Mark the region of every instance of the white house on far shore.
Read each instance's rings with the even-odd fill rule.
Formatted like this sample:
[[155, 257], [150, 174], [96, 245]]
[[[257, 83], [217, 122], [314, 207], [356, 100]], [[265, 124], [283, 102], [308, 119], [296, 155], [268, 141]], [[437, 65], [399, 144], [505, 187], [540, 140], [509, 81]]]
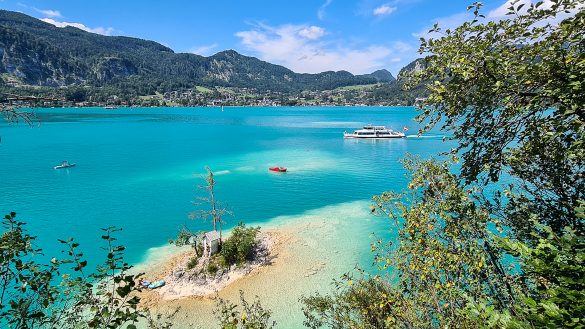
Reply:
[[210, 256], [219, 252], [220, 234], [215, 230], [211, 231], [204, 234], [203, 241], [204, 252], [202, 253], [205, 255]]

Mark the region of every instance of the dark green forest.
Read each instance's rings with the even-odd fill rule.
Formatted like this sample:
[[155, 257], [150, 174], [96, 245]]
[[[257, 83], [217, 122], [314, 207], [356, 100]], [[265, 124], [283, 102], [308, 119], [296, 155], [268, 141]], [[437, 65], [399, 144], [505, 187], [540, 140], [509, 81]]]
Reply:
[[153, 95], [176, 91], [183, 92], [199, 86], [209, 88], [219, 87], [245, 89], [257, 94], [271, 94], [297, 95], [303, 91], [320, 92], [346, 86], [369, 85], [377, 84], [373, 91], [377, 100], [408, 99], [399, 95], [403, 92], [393, 75], [385, 69], [362, 75], [354, 75], [346, 71], [329, 71], [316, 74], [304, 74], [296, 73], [282, 66], [272, 64], [228, 50], [206, 57], [188, 53], [176, 53], [171, 49], [155, 42], [122, 36], [107, 36], [91, 33], [72, 27], [61, 28], [20, 13], [1, 10], [0, 15], [0, 48], [2, 59], [0, 66], [0, 90], [5, 94], [17, 94], [42, 96], [51, 95], [73, 102], [94, 101], [106, 102], [113, 95], [127, 103], [139, 96]]

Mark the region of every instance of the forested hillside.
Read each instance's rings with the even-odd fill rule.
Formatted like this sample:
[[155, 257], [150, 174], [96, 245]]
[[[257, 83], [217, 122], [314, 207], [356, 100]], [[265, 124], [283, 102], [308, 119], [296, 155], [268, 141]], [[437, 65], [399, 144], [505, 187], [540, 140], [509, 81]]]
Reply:
[[169, 48], [152, 41], [120, 36], [106, 36], [86, 32], [73, 27], [60, 28], [23, 14], [7, 11], [0, 11], [0, 52], [1, 58], [0, 71], [3, 75], [3, 82], [15, 86], [60, 86], [83, 85], [99, 87], [104, 86], [126, 89], [130, 88], [139, 95], [152, 94], [156, 91], [165, 92], [185, 87], [202, 86], [218, 86], [248, 88], [286, 92], [298, 90], [318, 90], [333, 89], [341, 86], [367, 84], [392, 81], [394, 77], [387, 71], [381, 70], [369, 75], [354, 75], [345, 71], [334, 72], [330, 71], [317, 74], [298, 74], [282, 66], [271, 64], [252, 57], [244, 56], [232, 50], [224, 51], [208, 57], [185, 53], [176, 53]]

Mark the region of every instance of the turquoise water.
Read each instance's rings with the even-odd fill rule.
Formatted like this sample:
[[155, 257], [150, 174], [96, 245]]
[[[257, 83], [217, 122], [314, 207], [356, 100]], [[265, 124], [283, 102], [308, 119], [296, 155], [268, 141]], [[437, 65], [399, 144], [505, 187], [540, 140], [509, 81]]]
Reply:
[[[125, 228], [117, 237], [127, 248], [127, 260], [131, 263], [142, 262], [149, 248], [163, 245], [174, 236], [179, 226], [187, 224], [194, 229], [208, 229], [210, 224], [188, 220], [188, 214], [197, 208], [192, 202], [201, 192], [196, 189], [207, 164], [217, 174], [217, 195], [236, 215], [228, 220], [229, 227], [241, 220], [245, 222], [268, 223], [274, 217], [299, 214], [309, 210], [360, 200], [369, 200], [372, 195], [388, 190], [402, 190], [408, 180], [400, 162], [407, 152], [427, 157], [449, 148], [439, 133], [396, 140], [343, 140], [342, 133], [369, 123], [385, 125], [397, 129], [407, 126], [413, 135], [417, 130], [414, 107], [340, 107], [280, 108], [225, 108], [223, 112], [217, 108], [162, 108], [106, 110], [102, 109], [49, 109], [35, 110], [41, 125], [33, 127], [0, 123], [0, 178], [2, 189], [0, 212], [16, 211], [19, 219], [27, 222], [31, 232], [40, 238], [39, 244], [50, 256], [59, 254], [58, 238], [76, 237], [91, 264], [102, 258], [104, 252], [98, 249], [100, 232], [99, 228], [113, 225]], [[66, 159], [77, 164], [75, 168], [54, 171], [53, 166]], [[268, 166], [288, 166], [289, 172], [283, 174], [268, 172]], [[370, 264], [369, 253], [365, 250], [363, 262]], [[375, 224], [371, 229], [383, 231], [383, 224]]]

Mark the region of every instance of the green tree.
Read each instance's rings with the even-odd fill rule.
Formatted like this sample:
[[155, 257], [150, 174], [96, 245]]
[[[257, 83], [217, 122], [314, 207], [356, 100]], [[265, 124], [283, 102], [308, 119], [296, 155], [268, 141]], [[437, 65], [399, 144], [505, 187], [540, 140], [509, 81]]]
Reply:
[[226, 265], [240, 265], [253, 258], [253, 254], [258, 244], [257, 236], [260, 230], [260, 227], [246, 227], [242, 222], [232, 229], [230, 236], [222, 245], [221, 254], [223, 257]]
[[0, 285], [1, 290], [0, 299], [0, 325], [15, 328], [39, 328], [46, 326], [46, 322], [56, 322], [57, 320], [54, 316], [55, 311], [50, 308], [59, 300], [59, 289], [51, 284], [58, 274], [59, 262], [53, 258], [49, 264], [40, 264], [32, 258], [41, 252], [34, 245], [35, 237], [28, 234], [24, 228], [24, 223], [16, 220], [16, 213], [12, 212], [2, 219], [3, 232], [0, 238]]
[[124, 247], [116, 244], [114, 234], [118, 229], [112, 227], [104, 229], [103, 238], [107, 254], [105, 262], [97, 267], [95, 272], [86, 273], [88, 264], [79, 250], [79, 244], [72, 239], [60, 240], [68, 257], [64, 259], [52, 258], [48, 261], [44, 261], [42, 250], [35, 246], [36, 237], [29, 234], [25, 228], [25, 223], [17, 220], [14, 212], [5, 216], [2, 221], [3, 232], [0, 238], [0, 326], [14, 329], [51, 328], [136, 328], [135, 324], [146, 315], [138, 306], [140, 299], [135, 293], [139, 288], [136, 282], [139, 276], [127, 272], [131, 268], [123, 259]]
[[272, 312], [264, 308], [257, 296], [251, 303], [244, 298], [244, 293], [240, 289], [240, 299], [241, 305], [234, 304], [229, 301], [224, 300], [220, 298], [217, 299], [216, 307], [214, 313], [219, 323], [219, 328], [224, 329], [271, 329], [276, 326], [276, 322], [271, 319]]
[[472, 200], [473, 189], [464, 187], [456, 175], [449, 172], [449, 163], [407, 157], [404, 165], [412, 174], [407, 191], [402, 193], [388, 192], [374, 198], [374, 209], [391, 222], [398, 234], [397, 241], [389, 245], [379, 241], [374, 246], [375, 260], [385, 277], [361, 278], [355, 283], [349, 279], [342, 280], [345, 284], [337, 283], [335, 296], [304, 299], [307, 318], [311, 328], [319, 328], [321, 323], [338, 323], [338, 328], [382, 328], [389, 327], [410, 328], [451, 327], [464, 328], [477, 328], [478, 322], [463, 311], [470, 300], [489, 300], [491, 306], [503, 312], [507, 310], [514, 311], [514, 299], [516, 295], [515, 278], [507, 276], [507, 272], [501, 260], [501, 255], [487, 226], [489, 215], [486, 209]]
[[[538, 236], [538, 240], [532, 246], [528, 244], [506, 238], [501, 240], [502, 248], [512, 255], [518, 257], [524, 273], [521, 277], [529, 287], [520, 297], [518, 310], [521, 315], [536, 327], [563, 328], [583, 328], [585, 324], [585, 286], [583, 264], [585, 260], [585, 236], [577, 235], [575, 231], [569, 228], [560, 236], [548, 227], [542, 226], [543, 234]], [[577, 208], [577, 215], [585, 219], [584, 208]]]
[[585, 30], [585, 8], [580, 0], [555, 0], [549, 2], [527, 3], [513, 0], [505, 20], [483, 21], [480, 2], [471, 7], [476, 18], [453, 30], [443, 30], [436, 26], [432, 32], [443, 34], [437, 39], [421, 40], [421, 52], [429, 53], [426, 69], [416, 73], [418, 81], [433, 81], [429, 86], [431, 94], [422, 108], [421, 120], [427, 120], [430, 127], [437, 125], [451, 132], [460, 145], [452, 152], [462, 155], [460, 178], [469, 186], [488, 186], [481, 191], [496, 190], [493, 194], [482, 193], [475, 199], [485, 207], [493, 225], [505, 227], [506, 243], [497, 243], [496, 249], [518, 257], [520, 273], [506, 272], [505, 276], [518, 278], [514, 303], [504, 310], [493, 309], [494, 301], [484, 299], [475, 310], [486, 319], [508, 321], [507, 326], [585, 327], [582, 309], [570, 300], [584, 300], [583, 283], [585, 269], [582, 265], [583, 248], [581, 236], [585, 233], [585, 221], [580, 211], [585, 195], [585, 99], [583, 91], [585, 80], [585, 46], [582, 35]]
[[398, 291], [392, 289], [386, 279], [377, 276], [371, 277], [362, 274], [356, 278], [350, 274], [345, 274], [340, 281], [334, 281], [334, 292], [330, 295], [316, 294], [312, 296], [302, 297], [300, 301], [304, 304], [303, 311], [305, 318], [304, 325], [310, 328], [318, 328], [327, 327], [331, 328], [372, 329], [388, 327], [395, 323], [390, 315], [396, 304], [387, 302], [390, 296]]
[[[470, 7], [475, 18], [454, 29], [443, 30], [436, 25], [430, 32], [438, 38], [422, 39], [420, 51], [427, 55], [423, 69], [408, 72], [411, 86], [426, 85], [431, 94], [421, 105], [420, 121], [428, 123], [424, 130], [437, 126], [451, 133], [459, 144], [451, 153], [452, 161], [442, 162], [407, 159], [404, 163], [412, 174], [409, 191], [402, 193], [385, 193], [374, 198], [373, 209], [386, 216], [397, 225], [398, 240], [389, 247], [380, 244], [374, 248], [379, 266], [389, 274], [387, 297], [381, 304], [374, 293], [370, 301], [385, 309], [386, 321], [382, 327], [416, 328], [450, 327], [463, 328], [522, 328], [549, 327], [585, 328], [582, 303], [585, 299], [583, 237], [585, 222], [582, 207], [585, 192], [584, 101], [583, 91], [585, 58], [583, 35], [585, 31], [585, 8], [580, 0], [554, 0], [545, 4], [513, 1], [506, 19], [485, 20], [479, 2]], [[337, 323], [333, 327], [380, 328], [371, 318], [351, 317], [351, 321], [360, 320], [357, 324], [338, 319], [336, 311], [348, 306], [346, 301], [360, 297], [354, 289], [345, 286], [324, 303], [306, 302], [306, 315], [322, 323]], [[355, 302], [349, 309], [354, 314], [367, 314], [370, 308]], [[450, 172], [455, 165], [459, 166], [457, 175]]]
[[178, 246], [190, 246], [194, 249], [196, 257], [202, 256], [203, 247], [201, 243], [204, 233], [203, 231], [194, 232], [185, 226], [184, 226], [179, 229], [179, 232], [177, 236], [174, 240], [170, 240], [169, 242]]
[[75, 88], [68, 88], [65, 92], [65, 98], [67, 101], [74, 102], [82, 102], [86, 100], [88, 92], [87, 88], [79, 87]]
[[[502, 175], [514, 177], [507, 190], [514, 193], [504, 196], [505, 201], [493, 205], [506, 221], [520, 237], [529, 238], [532, 224], [527, 218], [533, 216], [560, 234], [566, 225], [574, 227], [578, 234], [585, 233], [584, 221], [577, 219], [575, 213], [579, 200], [585, 199], [585, 149], [583, 142], [585, 131], [585, 46], [582, 35], [585, 30], [585, 11], [580, 0], [553, 0], [546, 6], [542, 1], [536, 4], [514, 1], [505, 19], [486, 22], [480, 12], [481, 4], [477, 2], [472, 8], [476, 18], [455, 29], [442, 30], [438, 25], [431, 31], [443, 35], [437, 39], [421, 40], [420, 52], [432, 54], [426, 58], [426, 69], [416, 71], [414, 81], [433, 81], [428, 84], [431, 94], [423, 105], [420, 119], [428, 122], [428, 128], [437, 125], [450, 132], [460, 145], [453, 152], [460, 152], [463, 159], [460, 176], [470, 183], [485, 184], [498, 181]], [[495, 201], [502, 200], [501, 195], [495, 195]]]

